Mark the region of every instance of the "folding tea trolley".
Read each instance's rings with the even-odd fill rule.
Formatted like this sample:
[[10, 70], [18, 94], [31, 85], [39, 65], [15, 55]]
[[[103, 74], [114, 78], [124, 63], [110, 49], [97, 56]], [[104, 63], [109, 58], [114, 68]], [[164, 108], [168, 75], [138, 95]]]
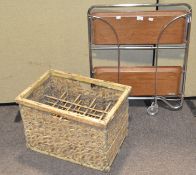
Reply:
[[[93, 77], [105, 80], [117, 82], [122, 84], [131, 85], [133, 89], [132, 94], [130, 94], [129, 99], [154, 99], [151, 105], [146, 111], [151, 115], [155, 115], [158, 111], [158, 106], [157, 101], [160, 100], [167, 104], [172, 109], [176, 110], [182, 107], [184, 99], [185, 85], [190, 37], [191, 19], [192, 11], [190, 5], [183, 3], [178, 3], [174, 4], [128, 4], [106, 5], [96, 5], [89, 8], [88, 13], [88, 24], [89, 46], [90, 77]], [[127, 67], [121, 66], [120, 60], [121, 50], [155, 50], [155, 55], [154, 64], [151, 66], [141, 66]], [[158, 66], [159, 49], [184, 49], [184, 58], [182, 66]], [[118, 55], [118, 66], [94, 66], [93, 61], [93, 50], [116, 50]], [[136, 7], [146, 7], [151, 8], [156, 7], [162, 10], [137, 11]], [[165, 10], [165, 6], [170, 9]], [[177, 103], [174, 106], [173, 102]]]

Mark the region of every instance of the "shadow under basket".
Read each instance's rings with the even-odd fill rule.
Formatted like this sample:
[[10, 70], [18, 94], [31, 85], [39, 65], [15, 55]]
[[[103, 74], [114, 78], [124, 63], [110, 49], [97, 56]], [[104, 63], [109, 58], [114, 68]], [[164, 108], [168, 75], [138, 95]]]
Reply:
[[131, 87], [114, 83], [93, 79], [78, 75], [66, 73], [60, 71], [50, 70], [43, 75], [40, 79], [30, 86], [16, 98], [16, 102], [20, 104], [20, 110], [23, 121], [27, 146], [33, 150], [53, 156], [89, 167], [104, 171], [109, 171], [112, 163], [119, 150], [122, 143], [127, 134], [128, 122], [128, 102], [127, 98], [130, 93]]

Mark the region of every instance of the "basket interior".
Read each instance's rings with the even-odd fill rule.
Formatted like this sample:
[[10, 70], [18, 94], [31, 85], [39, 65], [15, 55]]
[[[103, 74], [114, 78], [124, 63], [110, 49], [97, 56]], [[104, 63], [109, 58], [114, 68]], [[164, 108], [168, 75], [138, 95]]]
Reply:
[[51, 76], [41, 85], [32, 92], [27, 98], [27, 99], [31, 100], [48, 105], [53, 107], [72, 112], [81, 114], [85, 117], [89, 117], [94, 118], [99, 120], [103, 120], [107, 115], [107, 114], [115, 104], [122, 93], [121, 91], [108, 88], [89, 83], [81, 82], [74, 80], [63, 78], [56, 76]]

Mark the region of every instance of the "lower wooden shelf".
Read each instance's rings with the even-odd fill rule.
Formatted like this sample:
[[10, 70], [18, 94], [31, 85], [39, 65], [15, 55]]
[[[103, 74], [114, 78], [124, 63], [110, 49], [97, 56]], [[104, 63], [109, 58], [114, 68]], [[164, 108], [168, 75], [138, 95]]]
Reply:
[[[119, 83], [132, 86], [132, 90], [131, 95], [134, 96], [149, 96], [154, 95], [155, 91], [155, 72], [156, 68], [151, 66], [139, 66], [137, 67], [122, 67], [120, 68], [119, 79]], [[172, 95], [179, 95], [180, 87], [181, 80], [182, 68], [181, 66], [159, 66], [157, 69], [157, 95], [165, 96]], [[107, 67], [103, 66], [105, 67], [94, 67], [94, 78], [110, 81], [114, 82], [118, 82], [118, 67]]]

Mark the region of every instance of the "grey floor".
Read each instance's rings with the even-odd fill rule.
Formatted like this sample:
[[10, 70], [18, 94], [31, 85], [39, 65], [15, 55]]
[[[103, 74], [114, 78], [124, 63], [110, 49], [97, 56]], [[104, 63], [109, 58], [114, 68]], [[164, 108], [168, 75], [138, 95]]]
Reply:
[[130, 109], [130, 116], [129, 134], [122, 146], [120, 152], [117, 156], [112, 166], [110, 173], [104, 173], [77, 165], [26, 149], [22, 122], [14, 122], [18, 111], [18, 106], [8, 106], [0, 107], [0, 175], [96, 175], [100, 174], [125, 175], [196, 175], [196, 118], [192, 114], [186, 103], [184, 105], [183, 109], [179, 111], [170, 111], [161, 107], [159, 113], [156, 117], [148, 116], [143, 102], [132, 103]]

